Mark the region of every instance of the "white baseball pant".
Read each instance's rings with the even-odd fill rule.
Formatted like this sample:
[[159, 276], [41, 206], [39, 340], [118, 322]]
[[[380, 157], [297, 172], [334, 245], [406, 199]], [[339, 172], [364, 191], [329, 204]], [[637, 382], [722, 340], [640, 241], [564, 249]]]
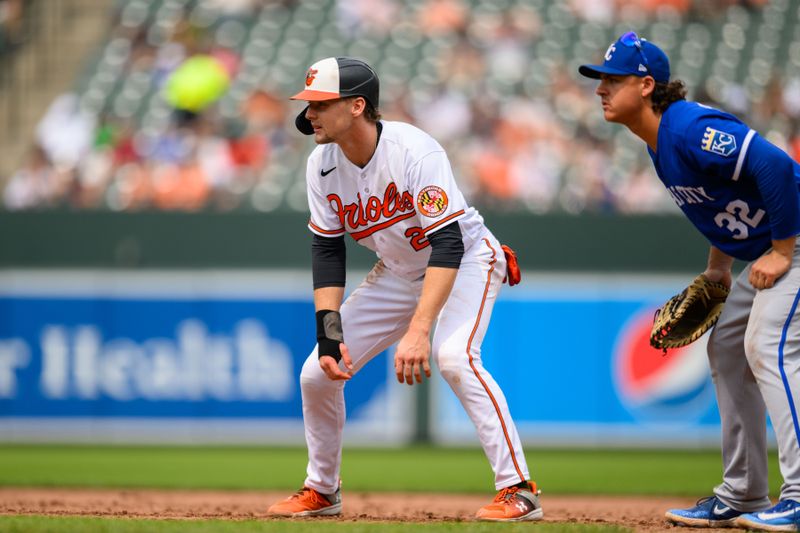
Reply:
[[[439, 316], [432, 343], [431, 354], [441, 373], [459, 399], [477, 429], [479, 439], [494, 472], [496, 490], [530, 479], [529, 473], [518, 434], [502, 391], [482, 364], [481, 345], [489, 323], [493, 306], [506, 274], [506, 260], [498, 242], [491, 233], [487, 233], [465, 252], [453, 289]], [[424, 280], [408, 281], [395, 275], [379, 261], [361, 284], [344, 302], [341, 309], [344, 337], [352, 358], [355, 374], [375, 356], [402, 338], [415, 311]], [[330, 381], [319, 366], [316, 346], [303, 366], [300, 377], [306, 440], [309, 456], [305, 485], [325, 494], [333, 493], [339, 485], [343, 427], [345, 423], [344, 381]]]

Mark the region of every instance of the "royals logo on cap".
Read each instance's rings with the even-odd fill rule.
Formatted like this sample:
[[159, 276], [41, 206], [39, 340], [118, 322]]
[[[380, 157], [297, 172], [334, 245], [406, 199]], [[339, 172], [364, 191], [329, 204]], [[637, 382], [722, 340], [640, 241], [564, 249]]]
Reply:
[[669, 58], [659, 47], [643, 38], [639, 38], [634, 32], [627, 32], [609, 46], [603, 57], [604, 63], [596, 65], [581, 65], [578, 72], [582, 75], [594, 79], [601, 79], [602, 75], [623, 76], [631, 75], [641, 77], [651, 75], [657, 82], [664, 83], [669, 82], [670, 76]]

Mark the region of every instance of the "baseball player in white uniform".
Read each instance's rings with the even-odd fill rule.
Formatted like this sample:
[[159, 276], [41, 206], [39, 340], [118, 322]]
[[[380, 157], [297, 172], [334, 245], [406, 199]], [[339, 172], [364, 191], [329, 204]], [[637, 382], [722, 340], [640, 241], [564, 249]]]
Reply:
[[[430, 375], [430, 354], [472, 420], [495, 475], [496, 498], [477, 512], [477, 519], [499, 521], [539, 520], [543, 515], [536, 485], [530, 477], [520, 440], [501, 389], [482, 365], [481, 345], [490, 320], [493, 306], [507, 273], [511, 284], [520, 279], [513, 253], [497, 241], [474, 208], [468, 206], [457, 186], [445, 151], [432, 137], [410, 124], [379, 120], [379, 79], [370, 66], [354, 58], [332, 57], [315, 62], [306, 73], [305, 89], [291, 98], [310, 103], [296, 119], [298, 130], [313, 137], [318, 145], [308, 159], [306, 179], [311, 216], [308, 227], [313, 233], [312, 260], [318, 343], [303, 366], [300, 378], [309, 463], [303, 488], [289, 498], [270, 506], [269, 514], [295, 517], [341, 514], [340, 467], [345, 410], [343, 390], [346, 382], [376, 355], [397, 342], [394, 363], [398, 381], [411, 385]], [[379, 260], [363, 282], [345, 301], [345, 235], [376, 252]]]

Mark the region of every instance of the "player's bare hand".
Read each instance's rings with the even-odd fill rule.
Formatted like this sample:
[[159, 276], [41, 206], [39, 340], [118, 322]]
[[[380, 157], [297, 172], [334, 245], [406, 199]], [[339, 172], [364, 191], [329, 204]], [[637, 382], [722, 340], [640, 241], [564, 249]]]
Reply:
[[752, 265], [748, 279], [755, 289], [767, 289], [773, 287], [776, 281], [788, 271], [792, 263], [792, 258], [782, 254], [775, 250], [773, 250], [761, 257]]
[[394, 360], [397, 379], [401, 383], [405, 382], [409, 385], [413, 385], [415, 378], [417, 383], [422, 383], [422, 371], [428, 379], [432, 376], [429, 362], [430, 348], [429, 334], [425, 333], [409, 330], [400, 341], [397, 347]]
[[715, 269], [709, 268], [703, 273], [709, 281], [722, 283], [729, 289], [731, 288], [732, 282], [731, 270]]
[[352, 377], [353, 365], [349, 352], [349, 351], [344, 343], [340, 343], [340, 349], [342, 357], [342, 360], [348, 372], [343, 372], [336, 360], [332, 356], [324, 355], [319, 358], [319, 363], [321, 368], [330, 380], [348, 380]]

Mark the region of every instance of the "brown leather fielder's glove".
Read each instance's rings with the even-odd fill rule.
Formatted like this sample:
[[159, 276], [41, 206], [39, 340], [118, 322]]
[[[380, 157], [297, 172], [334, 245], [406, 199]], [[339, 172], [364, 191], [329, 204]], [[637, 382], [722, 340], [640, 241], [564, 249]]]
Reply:
[[650, 338], [650, 343], [654, 348], [665, 350], [685, 346], [693, 342], [716, 324], [730, 290], [724, 284], [710, 281], [705, 275], [701, 274], [695, 278], [691, 284], [679, 294], [672, 297], [656, 312]]

